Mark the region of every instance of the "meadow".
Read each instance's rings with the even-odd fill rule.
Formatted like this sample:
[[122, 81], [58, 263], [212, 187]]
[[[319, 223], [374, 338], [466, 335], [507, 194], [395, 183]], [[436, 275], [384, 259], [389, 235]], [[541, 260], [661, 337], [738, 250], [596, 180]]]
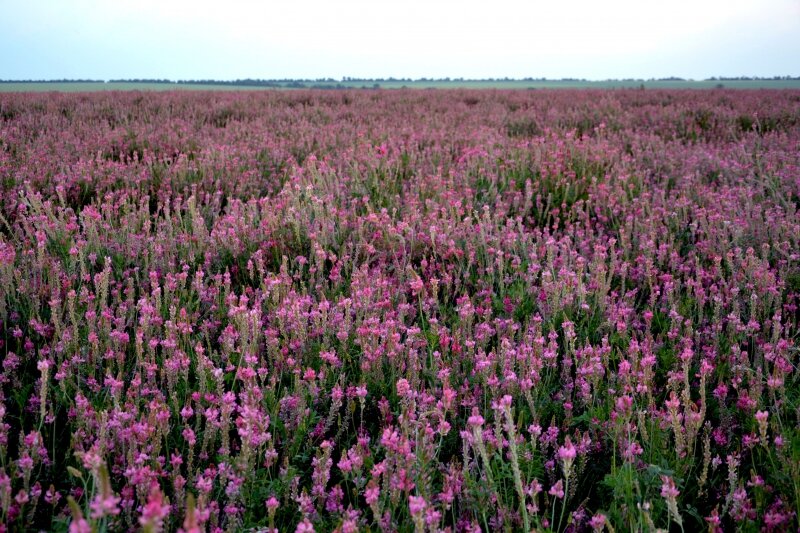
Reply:
[[0, 531], [378, 531], [418, 532], [533, 531], [794, 531], [800, 523], [800, 90], [512, 91], [501, 90], [1, 93], [0, 102]]

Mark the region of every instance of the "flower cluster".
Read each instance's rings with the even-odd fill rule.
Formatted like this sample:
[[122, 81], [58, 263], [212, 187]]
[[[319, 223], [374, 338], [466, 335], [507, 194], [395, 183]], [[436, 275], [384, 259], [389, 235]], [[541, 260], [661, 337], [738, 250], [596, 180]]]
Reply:
[[435, 91], [0, 94], [0, 530], [293, 531], [622, 531], [664, 528], [785, 531], [797, 529], [800, 512], [800, 96], [797, 91]]

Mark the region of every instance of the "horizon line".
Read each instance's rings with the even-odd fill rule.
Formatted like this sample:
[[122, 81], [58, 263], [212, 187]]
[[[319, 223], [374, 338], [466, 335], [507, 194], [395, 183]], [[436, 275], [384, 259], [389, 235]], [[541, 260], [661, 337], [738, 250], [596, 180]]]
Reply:
[[575, 77], [549, 78], [545, 77], [492, 77], [476, 78], [454, 77], [449, 76], [441, 77], [357, 77], [344, 76], [338, 79], [329, 77], [307, 78], [194, 78], [188, 79], [148, 78], [112, 78], [106, 79], [92, 78], [0, 79], [0, 83], [122, 83], [203, 84], [215, 83], [224, 84], [251, 83], [275, 83], [298, 82], [329, 83], [376, 82], [493, 82], [501, 81], [510, 82], [645, 82], [672, 81], [680, 82], [735, 81], [799, 81], [800, 76], [794, 75], [752, 76], [743, 75], [739, 76], [713, 76], [700, 79], [675, 76], [640, 78], [635, 77], [594, 79]]

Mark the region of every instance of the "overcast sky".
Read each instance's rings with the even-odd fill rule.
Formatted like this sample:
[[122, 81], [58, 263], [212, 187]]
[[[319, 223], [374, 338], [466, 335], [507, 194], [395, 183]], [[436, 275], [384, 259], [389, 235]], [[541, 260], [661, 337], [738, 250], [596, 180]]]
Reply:
[[248, 0], [0, 0], [0, 79], [113, 78], [224, 79], [246, 78], [453, 77], [644, 78], [674, 76], [699, 79], [715, 76], [757, 75], [800, 75], [800, 0], [482, 0], [285, 0], [280, 2]]

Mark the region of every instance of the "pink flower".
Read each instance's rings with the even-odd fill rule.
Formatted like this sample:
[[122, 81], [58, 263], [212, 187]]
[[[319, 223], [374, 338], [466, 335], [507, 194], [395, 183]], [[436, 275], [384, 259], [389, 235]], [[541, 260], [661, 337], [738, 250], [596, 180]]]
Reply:
[[315, 531], [313, 524], [306, 518], [301, 522], [298, 525], [294, 533], [314, 533]]
[[28, 492], [23, 489], [22, 489], [16, 494], [15, 499], [15, 501], [21, 506], [25, 505], [29, 500], [29, 496]]
[[279, 502], [277, 498], [274, 497], [276, 496], [269, 496], [271, 497], [267, 499], [265, 503], [266, 509], [267, 507], [268, 512], [273, 513], [276, 511], [279, 506]]
[[637, 457], [643, 453], [643, 448], [635, 441], [631, 441], [625, 448], [622, 454], [623, 458], [627, 461], [633, 461]]
[[92, 529], [88, 522], [82, 517], [78, 519], [74, 519], [70, 522], [69, 529], [69, 533], [92, 533]]
[[163, 521], [169, 514], [170, 510], [170, 506], [164, 502], [162, 492], [155, 486], [151, 491], [148, 500], [142, 509], [142, 513], [138, 523], [143, 526], [150, 526], [156, 531], [160, 531], [163, 525]]
[[109, 494], [104, 497], [98, 493], [94, 500], [90, 503], [91, 515], [92, 519], [99, 519], [108, 516], [114, 516], [119, 514], [120, 510], [118, 506], [121, 499], [113, 494]]
[[413, 516], [417, 516], [422, 514], [425, 510], [427, 506], [427, 503], [423, 497], [419, 496], [409, 495], [409, 509], [412, 515]]
[[598, 513], [591, 517], [589, 522], [592, 529], [595, 533], [599, 533], [604, 529], [606, 521], [606, 516], [600, 513]]
[[379, 498], [380, 494], [380, 490], [377, 484], [371, 483], [367, 487], [364, 494], [365, 496], [366, 503], [371, 506], [377, 502]]
[[482, 427], [485, 421], [483, 417], [478, 412], [477, 408], [473, 408], [472, 415], [468, 419], [468, 424], [474, 428], [478, 428]]
[[402, 378], [397, 381], [396, 385], [397, 391], [397, 395], [402, 398], [408, 396], [411, 391], [411, 388], [408, 381], [404, 378]]
[[723, 530], [721, 526], [722, 521], [719, 515], [718, 509], [716, 507], [707, 518], [705, 516], [705, 520], [709, 525], [709, 529], [711, 533], [722, 533]]
[[661, 479], [662, 479], [661, 496], [665, 499], [670, 500], [675, 500], [680, 493], [671, 477], [662, 474]]
[[563, 481], [560, 479], [549, 489], [548, 494], [555, 497], [560, 499], [564, 498], [565, 493], [563, 487]]
[[565, 445], [558, 448], [558, 458], [563, 462], [572, 462], [576, 457], [577, 453], [576, 449], [572, 443], [570, 438], [568, 435], [565, 439]]

